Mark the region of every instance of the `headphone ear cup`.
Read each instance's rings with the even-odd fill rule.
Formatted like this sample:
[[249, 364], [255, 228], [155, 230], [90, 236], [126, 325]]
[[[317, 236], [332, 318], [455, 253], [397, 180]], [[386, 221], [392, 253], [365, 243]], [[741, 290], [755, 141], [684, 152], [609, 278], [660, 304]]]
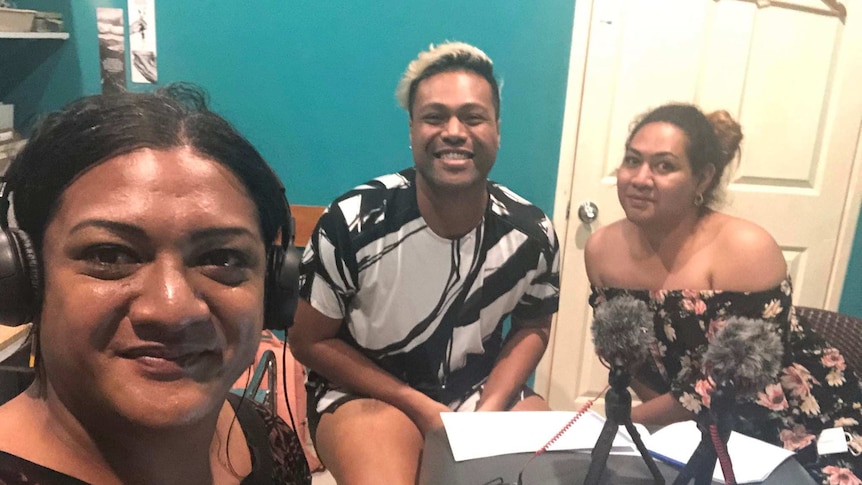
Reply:
[[267, 269], [265, 285], [265, 299], [264, 328], [275, 330], [287, 330], [292, 325], [298, 299], [299, 287], [299, 266], [301, 257], [298, 250], [291, 244], [286, 248], [276, 245], [270, 246], [267, 257]]
[[16, 326], [32, 321], [35, 317], [41, 297], [41, 271], [35, 249], [29, 237], [25, 232], [11, 228], [3, 228], [0, 232], [0, 324], [8, 326]]

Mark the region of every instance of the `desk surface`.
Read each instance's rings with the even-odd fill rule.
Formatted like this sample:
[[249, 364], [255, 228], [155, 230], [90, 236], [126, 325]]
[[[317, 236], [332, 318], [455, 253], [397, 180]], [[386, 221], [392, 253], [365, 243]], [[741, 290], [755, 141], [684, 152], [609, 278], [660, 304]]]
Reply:
[[[419, 485], [484, 485], [499, 477], [507, 484], [517, 482], [519, 473], [533, 453], [521, 453], [455, 462], [444, 429], [431, 432], [427, 435], [420, 473]], [[545, 453], [530, 462], [524, 470], [523, 485], [567, 485], [583, 483], [590, 465], [590, 454], [583, 452], [569, 452], [558, 451]], [[635, 485], [653, 485], [652, 477], [640, 456], [611, 455], [608, 460], [607, 467], [602, 476], [602, 483], [610, 485], [628, 484]], [[796, 460], [791, 458], [783, 463], [764, 483], [770, 485], [803, 484], [816, 484]], [[655, 462], [669, 485], [677, 475], [679, 470], [662, 462]]]

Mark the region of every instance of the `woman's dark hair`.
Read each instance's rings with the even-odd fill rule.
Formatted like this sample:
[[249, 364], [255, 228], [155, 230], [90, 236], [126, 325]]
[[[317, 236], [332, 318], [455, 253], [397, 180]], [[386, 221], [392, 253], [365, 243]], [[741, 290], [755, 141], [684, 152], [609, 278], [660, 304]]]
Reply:
[[13, 197], [15, 218], [18, 227], [28, 233], [39, 255], [41, 251], [45, 230], [57, 207], [61, 194], [80, 175], [104, 161], [144, 148], [159, 150], [186, 147], [225, 166], [241, 180], [258, 210], [263, 238], [267, 245], [275, 240], [279, 230], [286, 223], [287, 211], [281, 183], [255, 148], [222, 117], [207, 108], [207, 95], [197, 86], [180, 83], [168, 86], [152, 93], [123, 93], [84, 97], [47, 116], [40, 124], [8, 170], [6, 176]]
[[642, 127], [650, 123], [659, 122], [670, 123], [684, 132], [687, 138], [686, 151], [693, 173], [698, 176], [702, 175], [709, 164], [715, 166], [715, 174], [710, 184], [703, 193], [705, 208], [718, 200], [718, 188], [726, 168], [736, 155], [743, 137], [740, 126], [727, 111], [721, 110], [705, 115], [698, 107], [688, 104], [666, 104], [647, 113], [636, 121], [626, 142], [627, 147]]

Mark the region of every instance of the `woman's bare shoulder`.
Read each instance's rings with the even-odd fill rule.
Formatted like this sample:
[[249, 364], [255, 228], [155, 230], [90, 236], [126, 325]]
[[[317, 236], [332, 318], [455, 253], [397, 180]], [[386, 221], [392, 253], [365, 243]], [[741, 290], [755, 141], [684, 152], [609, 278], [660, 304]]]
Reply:
[[717, 214], [713, 223], [715, 228], [713, 275], [713, 285], [717, 288], [733, 289], [741, 291], [758, 291], [774, 287], [786, 278], [787, 272], [786, 262], [780, 247], [770, 233], [760, 226], [750, 221], [725, 214]]
[[39, 411], [43, 410], [43, 401], [33, 398], [32, 389], [22, 393], [0, 406], [0, 449], [13, 454], [25, 456], [40, 444], [44, 445], [42, 441], [43, 435], [37, 427], [39, 421]]
[[621, 259], [622, 255], [626, 254], [625, 248], [626, 240], [625, 236], [627, 220], [620, 220], [597, 229], [587, 240], [584, 247], [584, 255], [587, 274], [591, 284], [602, 287], [603, 275], [609, 270], [608, 265], [613, 264]]
[[716, 214], [716, 241], [723, 250], [730, 251], [737, 251], [741, 250], [751, 256], [760, 257], [777, 255], [781, 253], [780, 247], [770, 233], [754, 222], [725, 214]]
[[622, 220], [609, 224], [598, 229], [590, 235], [585, 244], [585, 251], [592, 254], [599, 255], [618, 252], [619, 248], [625, 246], [628, 221]]

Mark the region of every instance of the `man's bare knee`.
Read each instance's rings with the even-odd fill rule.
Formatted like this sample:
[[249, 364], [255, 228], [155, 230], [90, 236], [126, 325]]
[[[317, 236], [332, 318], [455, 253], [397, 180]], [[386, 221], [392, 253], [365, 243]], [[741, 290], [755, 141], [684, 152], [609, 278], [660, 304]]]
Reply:
[[546, 401], [537, 395], [532, 395], [516, 403], [511, 409], [513, 411], [549, 411], [550, 409]]
[[414, 483], [424, 442], [418, 429], [404, 413], [391, 405], [372, 399], [358, 399], [344, 404], [334, 412], [322, 416], [317, 433], [318, 452], [322, 460], [330, 469], [333, 476], [339, 484], [367, 484], [386, 483], [390, 485]]

